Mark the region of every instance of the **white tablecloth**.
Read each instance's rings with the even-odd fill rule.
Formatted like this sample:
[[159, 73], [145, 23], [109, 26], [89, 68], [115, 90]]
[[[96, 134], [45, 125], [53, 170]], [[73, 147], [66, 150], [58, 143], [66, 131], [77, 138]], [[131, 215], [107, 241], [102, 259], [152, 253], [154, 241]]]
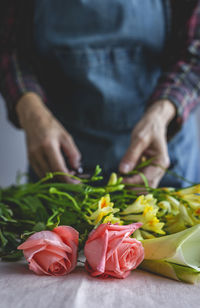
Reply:
[[113, 279], [104, 280], [90, 277], [83, 268], [79, 267], [74, 272], [69, 275], [60, 277], [55, 277], [37, 276], [29, 270], [25, 262], [21, 261], [16, 263], [10, 263], [0, 262], [0, 308], [58, 308], [108, 308], [135, 308], [200, 308], [200, 285], [190, 285], [174, 281], [145, 272], [139, 270], [135, 271], [127, 278], [123, 280]]

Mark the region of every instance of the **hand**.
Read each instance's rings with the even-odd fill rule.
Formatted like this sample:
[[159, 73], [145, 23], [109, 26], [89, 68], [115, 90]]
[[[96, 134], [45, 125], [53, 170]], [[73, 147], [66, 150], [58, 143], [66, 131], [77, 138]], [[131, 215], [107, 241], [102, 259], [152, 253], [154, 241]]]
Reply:
[[[78, 169], [80, 166], [81, 155], [69, 133], [65, 129], [55, 118], [52, 114], [42, 102], [39, 96], [33, 93], [28, 93], [21, 98], [17, 105], [17, 114], [18, 114], [21, 127], [25, 130], [26, 136], [28, 156], [30, 163], [37, 175], [41, 178], [48, 172], [57, 172], [55, 171], [70, 173], [69, 168]], [[69, 164], [67, 168], [66, 164], [61, 149], [62, 149], [66, 156]], [[69, 177], [62, 177], [63, 181], [72, 182]]]
[[[124, 174], [125, 174], [133, 170], [136, 165], [140, 162], [143, 156], [156, 159], [152, 162], [156, 165], [160, 165], [164, 168], [169, 168], [170, 163], [167, 146], [167, 139], [166, 137], [168, 124], [175, 117], [176, 110], [173, 104], [169, 101], [162, 100], [155, 103], [151, 106], [140, 121], [132, 131], [131, 139], [131, 143], [125, 155], [122, 159], [119, 167], [119, 171]], [[164, 174], [164, 170], [158, 166], [151, 165], [144, 168], [143, 173], [147, 178], [151, 187], [157, 187], [162, 178]], [[139, 175], [135, 175], [124, 179], [124, 183], [139, 184], [144, 184], [144, 183]]]

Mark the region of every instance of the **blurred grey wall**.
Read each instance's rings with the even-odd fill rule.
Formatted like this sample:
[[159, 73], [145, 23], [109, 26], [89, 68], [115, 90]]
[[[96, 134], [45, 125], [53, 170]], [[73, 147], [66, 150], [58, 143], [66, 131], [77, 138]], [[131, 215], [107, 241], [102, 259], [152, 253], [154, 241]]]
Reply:
[[24, 138], [24, 133], [20, 130], [15, 129], [8, 121], [6, 116], [6, 112], [5, 103], [0, 95], [0, 186], [4, 187], [9, 185], [15, 183], [16, 175], [18, 171], [23, 172], [27, 171], [26, 170], [27, 165], [26, 152]]

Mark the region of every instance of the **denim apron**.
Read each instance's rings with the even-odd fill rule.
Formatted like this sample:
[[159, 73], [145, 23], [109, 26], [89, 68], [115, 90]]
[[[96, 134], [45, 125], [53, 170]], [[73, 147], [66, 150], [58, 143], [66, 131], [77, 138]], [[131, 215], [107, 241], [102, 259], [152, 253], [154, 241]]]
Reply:
[[[156, 85], [161, 74], [161, 60], [170, 24], [168, 1], [154, 0], [55, 0], [35, 0], [34, 31], [37, 52], [40, 59], [40, 80], [48, 95], [49, 101], [49, 107], [58, 119], [71, 134], [82, 154], [84, 170], [91, 172], [97, 164], [101, 165], [106, 176], [112, 171], [117, 171], [119, 163], [129, 145], [131, 132], [133, 128], [143, 115], [149, 98], [155, 89]], [[169, 144], [169, 151], [173, 170], [193, 181], [197, 180], [196, 173], [197, 156], [198, 152], [195, 143], [197, 139], [194, 119], [192, 115], [181, 131], [173, 139]], [[181, 181], [166, 174], [161, 185], [167, 185], [182, 186]]]

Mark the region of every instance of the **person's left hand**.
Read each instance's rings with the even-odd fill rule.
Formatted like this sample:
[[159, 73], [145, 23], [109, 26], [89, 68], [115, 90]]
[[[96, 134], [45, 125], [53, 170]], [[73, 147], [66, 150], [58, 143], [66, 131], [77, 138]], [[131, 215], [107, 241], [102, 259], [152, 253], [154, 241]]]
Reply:
[[[126, 174], [133, 170], [136, 165], [140, 162], [143, 156], [150, 158], [156, 158], [153, 162], [154, 165], [150, 165], [144, 168], [143, 173], [147, 178], [150, 186], [156, 188], [161, 180], [164, 174], [164, 169], [169, 167], [170, 163], [167, 146], [167, 128], [170, 121], [174, 118], [176, 111], [175, 107], [170, 101], [162, 100], [153, 104], [147, 111], [139, 122], [135, 127], [132, 132], [131, 139], [131, 143], [127, 151], [122, 159], [119, 167], [119, 171], [124, 174]], [[138, 184], [142, 184], [144, 183], [139, 175], [133, 175], [135, 176], [128, 177], [124, 179], [124, 183]], [[163, 168], [159, 167], [158, 165], [162, 166]]]

